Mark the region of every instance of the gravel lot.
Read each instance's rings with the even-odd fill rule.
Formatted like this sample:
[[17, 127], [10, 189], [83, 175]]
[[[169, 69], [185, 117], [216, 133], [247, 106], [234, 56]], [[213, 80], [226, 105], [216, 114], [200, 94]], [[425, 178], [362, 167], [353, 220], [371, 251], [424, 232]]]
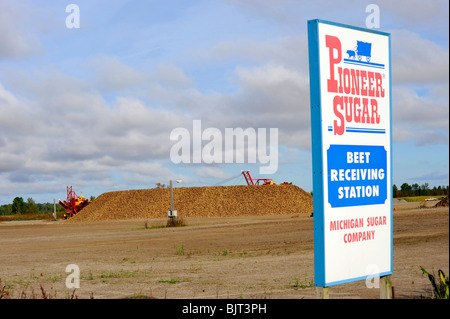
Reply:
[[[313, 219], [306, 214], [279, 215], [244, 217], [194, 217], [186, 219], [186, 227], [165, 228], [166, 219], [138, 219], [74, 223], [63, 221], [14, 221], [0, 223], [0, 276], [5, 298], [41, 298], [45, 295], [50, 298], [70, 298], [73, 294], [78, 298], [147, 298], [188, 299], [243, 298], [298, 299], [315, 297], [313, 255]], [[432, 298], [429, 281], [420, 271], [419, 264], [432, 272], [442, 269], [449, 274], [449, 208], [419, 208], [419, 203], [394, 202], [394, 267], [393, 282], [395, 298]], [[330, 288], [330, 298], [342, 299], [353, 298], [379, 299], [379, 290], [366, 288], [364, 280]], [[81, 273], [80, 288], [75, 290], [66, 288], [66, 267], [70, 264], [77, 264]], [[428, 202], [427, 206], [432, 206], [437, 202]]]

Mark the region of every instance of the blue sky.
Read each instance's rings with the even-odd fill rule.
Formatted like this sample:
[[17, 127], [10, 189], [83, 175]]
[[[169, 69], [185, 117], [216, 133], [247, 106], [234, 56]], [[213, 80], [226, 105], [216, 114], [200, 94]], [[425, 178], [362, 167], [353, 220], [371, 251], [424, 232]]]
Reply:
[[[11, 203], [15, 196], [31, 197], [38, 202], [52, 202], [54, 198], [64, 198], [66, 186], [73, 186], [76, 192], [96, 196], [108, 191], [154, 187], [157, 182], [166, 184], [172, 179], [182, 179], [184, 187], [215, 185], [240, 174], [241, 169], [249, 169], [255, 177], [273, 178], [275, 182], [289, 181], [308, 191], [312, 191], [308, 56], [306, 22], [316, 18], [365, 27], [367, 5], [375, 2], [350, 0], [345, 1], [241, 0], [217, 1], [18, 1], [0, 0], [0, 164], [0, 204]], [[393, 73], [393, 182], [399, 186], [405, 182], [436, 186], [449, 184], [449, 82], [448, 1], [403, 1], [377, 1], [380, 11], [380, 30], [391, 33]], [[170, 132], [177, 127], [191, 129], [194, 119], [201, 119], [203, 128], [279, 128], [279, 167], [276, 174], [261, 177], [258, 164], [173, 164], [170, 159]], [[78, 5], [80, 12], [80, 29], [66, 28], [66, 6], [71, 3]], [[224, 185], [244, 184], [243, 176]]]

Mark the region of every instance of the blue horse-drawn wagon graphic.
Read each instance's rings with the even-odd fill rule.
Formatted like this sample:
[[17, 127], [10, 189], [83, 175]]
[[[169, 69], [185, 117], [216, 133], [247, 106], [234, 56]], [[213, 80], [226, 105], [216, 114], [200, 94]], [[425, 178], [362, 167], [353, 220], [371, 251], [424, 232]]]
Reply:
[[364, 56], [366, 60], [369, 63], [371, 58], [371, 53], [372, 43], [365, 42], [361, 41], [357, 41], [357, 43], [356, 47], [352, 50], [346, 50], [350, 60], [351, 59], [361, 61]]

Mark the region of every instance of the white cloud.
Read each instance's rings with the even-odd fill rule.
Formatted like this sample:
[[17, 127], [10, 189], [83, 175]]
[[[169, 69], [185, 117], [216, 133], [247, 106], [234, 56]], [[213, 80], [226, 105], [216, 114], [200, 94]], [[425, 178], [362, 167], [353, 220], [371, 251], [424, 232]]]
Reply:
[[393, 117], [393, 136], [394, 142], [399, 142], [412, 141], [417, 145], [448, 145], [449, 139], [449, 115], [448, 92], [448, 83], [444, 83], [431, 85], [413, 87], [404, 85], [394, 86], [393, 91], [392, 113]]
[[[30, 78], [26, 85], [33, 89], [32, 102], [17, 96], [0, 85], [0, 113], [2, 136], [0, 147], [0, 179], [33, 188], [34, 182], [46, 178], [51, 181], [60, 181], [61, 185], [68, 183], [83, 183], [82, 177], [89, 177], [90, 183], [94, 184], [116, 172], [132, 184], [133, 177], [138, 184], [144, 174], [149, 181], [170, 174], [170, 170], [163, 166], [169, 161], [170, 140], [169, 135], [172, 125], [179, 125], [182, 119], [179, 115], [163, 109], [152, 108], [136, 98], [118, 98], [112, 106], [105, 102], [101, 96], [82, 85], [76, 85], [77, 81], [59, 74], [54, 74], [46, 79], [40, 79], [39, 83], [34, 83]], [[47, 94], [52, 89], [53, 95]], [[163, 163], [157, 163], [159, 158]]]
[[98, 55], [93, 58], [91, 62], [91, 67], [94, 74], [96, 87], [105, 92], [111, 92], [132, 87], [142, 83], [146, 80], [145, 76], [135, 69], [123, 63], [116, 57], [105, 55]]
[[380, 9], [380, 14], [382, 22], [387, 16], [391, 25], [394, 22], [410, 29], [421, 30], [429, 30], [427, 32], [440, 33], [440, 36], [448, 35], [448, 6], [449, 4], [447, 0], [431, 0], [427, 1], [415, 0], [398, 0], [394, 1], [386, 0], [381, 0], [376, 3]]
[[404, 30], [394, 30], [391, 37], [392, 49], [392, 63], [393, 81], [394, 85], [400, 83], [409, 83], [416, 84], [448, 82], [449, 76], [449, 52], [448, 47], [442, 47], [436, 43], [422, 37], [419, 34]]
[[[310, 143], [309, 132], [310, 123], [309, 112], [309, 82], [307, 74], [299, 72], [294, 69], [278, 64], [264, 64], [255, 68], [237, 67], [235, 71], [234, 81], [239, 89], [237, 92], [225, 93], [202, 93], [195, 89], [177, 90], [169, 90], [162, 87], [151, 91], [153, 97], [157, 96], [167, 105], [174, 105], [175, 109], [184, 112], [186, 120], [181, 126], [191, 130], [192, 120], [197, 119], [202, 120], [202, 128], [215, 127], [223, 131], [225, 127], [234, 128], [238, 127], [245, 128], [279, 128], [280, 142], [291, 144], [300, 147], [309, 148]], [[184, 122], [180, 119], [179, 123]]]
[[13, 137], [15, 132], [19, 132], [31, 134], [36, 132], [37, 128], [33, 120], [36, 114], [32, 108], [27, 105], [24, 101], [20, 101], [0, 83], [0, 132], [4, 136]]
[[152, 77], [153, 81], [158, 82], [156, 83], [162, 84], [170, 88], [177, 89], [183, 89], [189, 87], [193, 85], [193, 80], [186, 75], [182, 69], [173, 65], [167, 65], [159, 64], [156, 71]]
[[235, 64], [239, 64], [245, 61], [251, 64], [259, 64], [264, 63], [281, 64], [297, 70], [308, 71], [308, 60], [307, 43], [307, 39], [306, 35], [293, 35], [280, 37], [270, 38], [263, 41], [258, 41], [248, 37], [239, 37], [231, 41], [221, 41], [211, 48], [211, 50], [204, 52], [199, 52], [199, 55], [204, 63], [225, 63], [231, 61]]
[[[65, 11], [59, 16], [54, 9], [33, 7], [27, 3], [6, 0], [0, 3], [0, 31], [4, 36], [0, 46], [0, 60], [7, 61], [0, 67], [0, 194], [15, 194], [23, 189], [30, 193], [59, 191], [67, 185], [108, 189], [131, 188], [135, 185], [150, 185], [183, 175], [184, 180], [192, 182], [226, 178], [230, 176], [221, 166], [209, 166], [204, 169], [197, 166], [175, 167], [170, 164], [170, 131], [178, 126], [192, 130], [192, 120], [201, 119], [203, 127], [230, 128], [278, 128], [280, 149], [284, 149], [280, 163], [291, 163], [297, 159], [296, 152], [306, 153], [310, 148], [310, 125], [308, 55], [306, 28], [306, 19], [335, 17], [341, 22], [363, 26], [367, 14], [364, 9], [370, 1], [242, 1], [230, 0], [231, 8], [226, 8], [227, 16], [216, 17], [224, 5], [208, 4], [213, 11], [205, 12], [196, 5], [194, 15], [185, 16], [181, 6], [170, 26], [162, 15], [156, 25], [142, 17], [147, 15], [139, 11], [141, 29], [131, 36], [127, 36], [135, 26], [133, 15], [117, 24], [107, 13], [97, 22], [95, 5], [81, 8], [83, 16], [88, 17], [79, 33], [52, 28], [59, 18], [63, 29]], [[448, 24], [448, 13], [441, 9], [449, 4], [434, 0], [430, 2], [386, 1], [379, 2], [382, 28], [389, 26], [392, 36], [394, 141], [413, 141], [417, 144], [448, 144], [449, 109], [448, 102], [448, 31], [440, 27]], [[107, 44], [90, 45], [101, 36]], [[115, 14], [126, 15], [122, 10], [110, 8]], [[31, 9], [38, 9], [36, 16]]]
[[435, 96], [428, 94], [420, 96], [414, 91], [405, 87], [398, 87], [394, 90], [393, 103], [393, 117], [394, 121], [406, 123], [416, 126], [422, 126], [430, 130], [448, 130], [449, 126], [449, 115], [448, 102], [442, 101], [439, 102]]
[[202, 177], [211, 178], [215, 180], [225, 180], [231, 178], [229, 177], [234, 177], [229, 173], [225, 172], [217, 166], [219, 166], [220, 165], [216, 165], [213, 167], [208, 167], [200, 168], [195, 170], [197, 175]]
[[27, 1], [2, 0], [0, 3], [0, 33], [2, 36], [0, 43], [0, 61], [3, 60], [18, 62], [34, 57], [45, 52], [44, 46], [39, 36], [39, 32], [51, 32], [52, 28], [55, 29], [56, 20], [43, 5], [37, 6]]
[[[269, 64], [250, 69], [238, 68], [236, 71], [241, 90], [232, 99], [231, 109], [235, 111], [231, 114], [238, 115], [238, 119], [234, 122], [244, 126], [247, 125], [254, 127], [279, 128], [279, 133], [280, 143], [285, 143], [304, 148], [309, 148], [309, 131], [310, 127], [309, 108], [309, 82], [308, 75], [282, 65], [276, 65]], [[303, 136], [308, 136], [308, 138], [303, 138]], [[295, 135], [294, 139], [291, 137]]]
[[35, 35], [24, 30], [20, 30], [15, 24], [16, 14], [17, 12], [4, 3], [0, 3], [0, 34], [2, 35], [2, 39], [0, 42], [0, 60], [19, 60], [27, 58], [41, 51], [42, 47], [41, 43]]

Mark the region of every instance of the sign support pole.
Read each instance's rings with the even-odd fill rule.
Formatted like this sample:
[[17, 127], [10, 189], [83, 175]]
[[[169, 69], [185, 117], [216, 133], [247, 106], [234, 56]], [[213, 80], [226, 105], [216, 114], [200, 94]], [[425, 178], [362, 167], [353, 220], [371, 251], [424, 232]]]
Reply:
[[384, 276], [380, 277], [380, 299], [393, 299], [393, 294], [392, 279], [392, 275], [386, 275], [388, 276]]
[[329, 299], [329, 287], [316, 287], [315, 291], [316, 295], [316, 299]]

